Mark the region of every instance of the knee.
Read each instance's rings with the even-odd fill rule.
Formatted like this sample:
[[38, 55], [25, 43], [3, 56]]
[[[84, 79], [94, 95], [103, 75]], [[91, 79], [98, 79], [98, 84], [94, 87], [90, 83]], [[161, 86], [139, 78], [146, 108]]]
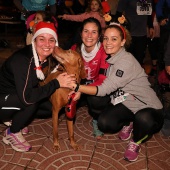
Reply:
[[120, 129], [120, 127], [118, 123], [114, 122], [109, 120], [109, 121], [103, 117], [99, 116], [98, 121], [98, 127], [102, 132], [107, 133], [115, 133], [119, 131]]
[[163, 120], [162, 117], [163, 117], [161, 113], [162, 112], [158, 112], [154, 109], [149, 109], [149, 112], [146, 108], [146, 111], [145, 109], [135, 115], [135, 119], [134, 124], [135, 127], [140, 127], [140, 128], [149, 130], [150, 129], [152, 131], [158, 131], [162, 125]]

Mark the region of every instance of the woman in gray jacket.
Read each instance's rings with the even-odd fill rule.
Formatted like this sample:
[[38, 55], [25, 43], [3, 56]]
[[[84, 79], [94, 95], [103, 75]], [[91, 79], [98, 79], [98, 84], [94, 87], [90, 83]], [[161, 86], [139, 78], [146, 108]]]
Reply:
[[103, 44], [105, 51], [108, 55], [107, 61], [110, 66], [107, 70], [107, 77], [102, 84], [98, 86], [94, 86], [82, 85], [72, 83], [68, 86], [73, 90], [92, 95], [101, 96], [110, 95], [111, 100], [110, 104], [106, 105], [105, 109], [98, 116], [98, 126], [100, 130], [106, 133], [115, 133], [119, 131], [119, 138], [122, 140], [129, 140], [133, 131], [133, 136], [128, 145], [124, 155], [124, 158], [129, 161], [133, 161], [137, 160], [140, 148], [140, 143], [146, 140], [152, 135], [160, 130], [162, 126], [163, 122], [162, 104], [161, 103], [153, 89], [151, 88], [144, 70], [140, 65], [133, 55], [125, 50], [125, 46], [129, 45], [130, 41], [130, 35], [125, 28], [118, 24], [114, 23], [107, 28], [104, 34]]

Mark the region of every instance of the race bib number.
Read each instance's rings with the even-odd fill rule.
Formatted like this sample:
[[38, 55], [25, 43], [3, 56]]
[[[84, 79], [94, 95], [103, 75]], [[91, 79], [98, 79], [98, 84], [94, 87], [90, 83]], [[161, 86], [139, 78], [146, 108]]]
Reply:
[[119, 89], [115, 91], [113, 95], [114, 100], [113, 104], [116, 105], [116, 104], [124, 102], [127, 98], [127, 97], [129, 94], [130, 93], [125, 93], [123, 90]]
[[152, 13], [152, 7], [151, 3], [148, 3], [144, 5], [141, 4], [143, 3], [137, 2], [137, 7], [136, 11], [138, 15], [151, 15]]

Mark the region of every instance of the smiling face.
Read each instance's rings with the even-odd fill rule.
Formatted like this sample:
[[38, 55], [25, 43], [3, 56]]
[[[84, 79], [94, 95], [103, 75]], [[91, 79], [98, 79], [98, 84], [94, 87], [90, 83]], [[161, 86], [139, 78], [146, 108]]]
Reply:
[[56, 42], [55, 37], [54, 39], [53, 35], [47, 33], [43, 33], [38, 36], [36, 38], [34, 43], [37, 54], [38, 52], [39, 59], [40, 61], [44, 61], [51, 53], [52, 55], [53, 50], [55, 46]]
[[91, 52], [94, 48], [99, 39], [99, 32], [98, 27], [93, 21], [92, 23], [88, 23], [84, 25], [81, 35], [83, 44], [84, 44], [85, 48], [85, 49], [87, 52]]
[[103, 43], [105, 51], [108, 54], [113, 55], [119, 51], [122, 46], [124, 46], [125, 42], [125, 39], [122, 39], [121, 35], [119, 30], [115, 28], [110, 28], [106, 29], [106, 30], [104, 34]]

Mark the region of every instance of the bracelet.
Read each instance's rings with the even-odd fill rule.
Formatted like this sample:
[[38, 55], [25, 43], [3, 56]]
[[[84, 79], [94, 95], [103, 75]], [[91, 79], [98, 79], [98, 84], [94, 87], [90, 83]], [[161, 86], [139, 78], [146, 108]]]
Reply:
[[74, 90], [76, 93], [79, 89], [80, 84], [76, 83], [76, 86]]

